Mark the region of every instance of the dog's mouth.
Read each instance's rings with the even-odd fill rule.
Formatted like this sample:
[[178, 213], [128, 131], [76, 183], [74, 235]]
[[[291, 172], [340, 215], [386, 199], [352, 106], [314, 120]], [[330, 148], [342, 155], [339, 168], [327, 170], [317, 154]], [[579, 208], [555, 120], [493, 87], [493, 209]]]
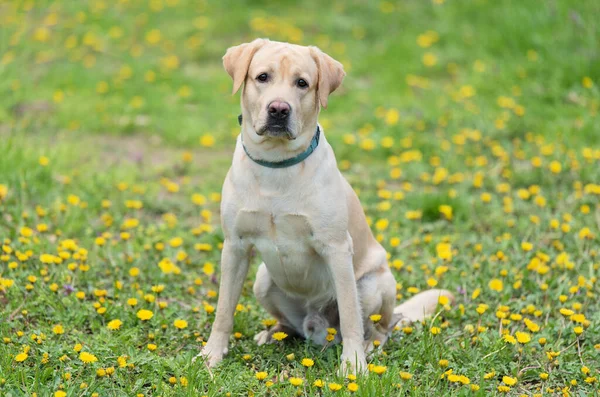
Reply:
[[257, 130], [257, 134], [262, 136], [265, 135], [276, 138], [284, 138], [290, 140], [296, 139], [293, 133], [287, 125], [280, 124], [274, 123], [268, 123], [263, 126]]

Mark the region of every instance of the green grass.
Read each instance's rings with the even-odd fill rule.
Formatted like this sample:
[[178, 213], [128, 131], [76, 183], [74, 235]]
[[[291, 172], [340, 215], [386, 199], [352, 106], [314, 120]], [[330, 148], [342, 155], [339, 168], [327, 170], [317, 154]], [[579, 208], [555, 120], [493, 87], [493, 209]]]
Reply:
[[[228, 356], [212, 374], [191, 360], [209, 334], [217, 299], [221, 232], [218, 219], [219, 193], [238, 131], [239, 96], [230, 96], [231, 82], [220, 63], [226, 48], [259, 37], [317, 45], [345, 65], [348, 76], [320, 118], [343, 172], [358, 193], [378, 238], [389, 252], [400, 300], [432, 285], [456, 291], [457, 303], [429, 321], [394, 333], [391, 341], [370, 360], [376, 366], [369, 375], [357, 378], [358, 395], [496, 395], [514, 377], [508, 395], [598, 394], [600, 338], [598, 287], [600, 220], [600, 35], [598, 2], [439, 1], [345, 2], [133, 0], [97, 1], [10, 1], [0, 4], [0, 240], [0, 396], [50, 396], [62, 389], [69, 396], [97, 396], [347, 395], [349, 380], [336, 377], [340, 346], [322, 349], [296, 340], [257, 348], [252, 339], [269, 318], [252, 297], [252, 278], [245, 285]], [[531, 342], [510, 344], [501, 335], [527, 332]], [[97, 357], [97, 362], [84, 364], [74, 345]], [[168, 257], [180, 270], [166, 273], [157, 264]], [[153, 318], [143, 322], [135, 315], [141, 308], [153, 311]], [[107, 324], [116, 318], [123, 322], [119, 330], [108, 330]], [[444, 243], [451, 243], [452, 257], [444, 259]], [[452, 208], [451, 220], [439, 211], [442, 205]], [[176, 318], [188, 321], [185, 330], [174, 327]], [[314, 367], [303, 368], [302, 358], [314, 359]], [[302, 378], [303, 386], [293, 386], [288, 378]], [[133, 308], [126, 302], [132, 297], [139, 301]], [[254, 375], [267, 371], [265, 381]], [[126, 356], [125, 368], [116, 359]]]

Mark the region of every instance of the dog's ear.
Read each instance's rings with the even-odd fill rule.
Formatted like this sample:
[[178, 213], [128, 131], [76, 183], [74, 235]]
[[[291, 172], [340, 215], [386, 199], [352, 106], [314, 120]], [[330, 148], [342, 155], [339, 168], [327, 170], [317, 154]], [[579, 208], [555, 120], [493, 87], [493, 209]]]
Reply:
[[316, 63], [318, 68], [318, 81], [317, 92], [321, 106], [327, 108], [328, 96], [340, 86], [345, 75], [344, 69], [342, 64], [316, 47], [312, 46], [309, 47], [311, 55]]
[[245, 80], [251, 60], [256, 52], [270, 40], [266, 39], [255, 39], [254, 41], [229, 48], [223, 58], [223, 64], [225, 69], [233, 80], [233, 89], [232, 94], [234, 94], [238, 91]]

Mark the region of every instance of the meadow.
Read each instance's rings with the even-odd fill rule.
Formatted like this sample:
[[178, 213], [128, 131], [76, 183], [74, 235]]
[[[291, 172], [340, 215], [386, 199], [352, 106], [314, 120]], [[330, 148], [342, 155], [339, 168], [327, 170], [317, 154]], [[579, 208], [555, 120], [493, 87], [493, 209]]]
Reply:
[[[379, 1], [117, 0], [9, 0], [0, 2], [0, 396], [407, 396], [583, 396], [600, 394], [600, 312], [598, 303], [600, 252], [600, 1], [430, 0]], [[400, 301], [432, 286], [454, 291], [456, 303], [440, 302], [438, 314], [424, 323], [396, 329], [390, 341], [371, 357], [368, 375], [337, 377], [340, 345], [323, 349], [294, 339], [257, 348], [252, 336], [275, 323], [252, 297], [252, 277], [247, 279], [237, 311], [229, 355], [213, 371], [192, 360], [209, 334], [217, 299], [222, 234], [219, 224], [220, 191], [238, 132], [239, 96], [231, 96], [231, 82], [220, 61], [227, 48], [259, 37], [317, 46], [344, 64], [348, 76], [319, 118], [341, 169], [357, 192], [376, 236], [388, 251]]]

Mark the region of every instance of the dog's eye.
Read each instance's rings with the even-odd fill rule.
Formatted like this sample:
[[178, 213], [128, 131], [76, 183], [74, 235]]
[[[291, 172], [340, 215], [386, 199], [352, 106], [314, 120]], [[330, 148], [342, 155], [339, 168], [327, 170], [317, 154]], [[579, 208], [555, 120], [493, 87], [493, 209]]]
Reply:
[[297, 86], [301, 88], [305, 88], [308, 87], [308, 83], [303, 79], [299, 79], [296, 84], [297, 84]]
[[268, 75], [267, 73], [263, 73], [259, 75], [255, 78], [258, 80], [262, 82], [266, 82], [268, 79]]

